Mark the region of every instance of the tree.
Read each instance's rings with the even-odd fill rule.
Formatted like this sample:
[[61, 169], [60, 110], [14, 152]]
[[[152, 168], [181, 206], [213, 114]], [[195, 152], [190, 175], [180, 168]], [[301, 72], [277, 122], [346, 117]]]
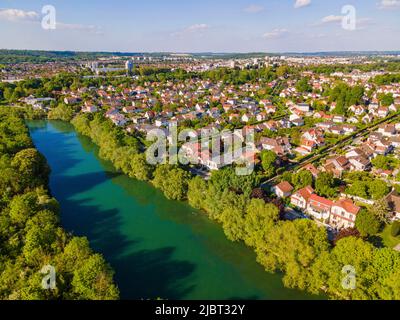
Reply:
[[10, 208], [9, 213], [12, 222], [16, 224], [22, 225], [32, 216], [39, 210], [39, 206], [37, 202], [38, 200], [36, 195], [33, 191], [29, 193], [15, 196], [10, 203], [9, 208]]
[[146, 161], [146, 157], [145, 154], [136, 154], [132, 156], [131, 165], [131, 171], [129, 175], [138, 179], [138, 180], [147, 181], [151, 179], [151, 177], [153, 169], [151, 165]]
[[315, 188], [318, 195], [325, 197], [333, 197], [335, 196], [337, 192], [336, 185], [334, 177], [332, 173], [325, 172], [321, 172], [315, 182]]
[[378, 276], [377, 270], [373, 265], [374, 258], [376, 250], [373, 245], [358, 238], [354, 237], [347, 237], [340, 240], [329, 254], [324, 254], [320, 255], [314, 265], [312, 266], [311, 271], [313, 278], [313, 288], [319, 288], [324, 287], [329, 295], [338, 299], [358, 299], [369, 300], [377, 297], [370, 285], [377, 280]]
[[255, 247], [258, 242], [262, 242], [266, 233], [268, 232], [279, 219], [279, 210], [275, 205], [271, 204], [267, 204], [261, 199], [251, 199], [248, 205], [246, 210], [245, 227], [246, 234], [245, 239], [246, 244], [250, 246]]
[[390, 162], [388, 158], [388, 157], [381, 155], [379, 155], [371, 161], [372, 165], [378, 169], [386, 170], [390, 169]]
[[359, 214], [357, 216], [355, 224], [357, 229], [363, 237], [369, 236], [371, 235], [375, 235], [379, 232], [381, 224], [377, 217], [371, 212], [367, 210], [361, 210]]
[[385, 198], [375, 201], [374, 205], [370, 208], [370, 210], [378, 219], [380, 221], [385, 224], [389, 222], [391, 215], [391, 211], [388, 204], [387, 200]]
[[32, 148], [28, 148], [17, 153], [11, 162], [11, 166], [20, 174], [20, 180], [26, 188], [32, 188], [37, 187], [43, 185], [47, 185], [48, 181], [48, 177], [50, 170], [47, 164], [46, 160], [37, 150]]
[[50, 119], [59, 120], [68, 121], [68, 122], [72, 120], [74, 116], [75, 112], [74, 108], [63, 104], [60, 104], [59, 106], [51, 110], [48, 114], [48, 118]]
[[96, 254], [89, 257], [80, 268], [74, 271], [72, 282], [73, 292], [77, 294], [77, 298], [87, 300], [113, 300], [118, 299], [119, 293], [118, 288], [114, 285], [112, 280], [113, 276], [113, 273], [111, 269], [104, 260], [101, 255]]
[[371, 197], [375, 200], [381, 199], [382, 198], [388, 194], [390, 190], [389, 189], [385, 181], [377, 179], [372, 181], [371, 181], [368, 186], [369, 186], [369, 193]]
[[261, 158], [262, 166], [267, 176], [270, 177], [274, 175], [276, 171], [276, 167], [277, 155], [272, 151], [268, 150], [264, 150], [261, 154]]
[[162, 190], [165, 195], [168, 199], [177, 200], [183, 200], [187, 197], [188, 183], [190, 179], [190, 174], [184, 170], [179, 168], [175, 168], [167, 165], [161, 165], [155, 170], [153, 182], [154, 186]]
[[313, 177], [310, 171], [304, 170], [302, 170], [292, 176], [292, 182], [295, 188], [295, 189], [299, 189], [312, 185], [313, 179]]
[[196, 177], [190, 180], [188, 186], [188, 191], [187, 195], [188, 199], [190, 205], [194, 207], [194, 208], [201, 209], [204, 207], [204, 201], [207, 195], [208, 186], [206, 181], [197, 175]]
[[277, 76], [280, 77], [286, 76], [289, 72], [289, 67], [286, 65], [281, 65], [283, 66], [279, 66], [276, 71]]
[[312, 92], [312, 87], [309, 83], [310, 78], [306, 77], [304, 78], [303, 78], [296, 83], [296, 89], [298, 92], [303, 93]]
[[245, 239], [246, 234], [245, 229], [246, 224], [245, 221], [245, 213], [247, 198], [243, 195], [236, 195], [231, 192], [224, 199], [223, 209], [219, 219], [222, 223], [224, 232], [228, 239], [232, 241], [239, 241]]
[[265, 234], [265, 238], [263, 242], [258, 244], [256, 249], [257, 255], [257, 260], [269, 271], [281, 270], [285, 272], [284, 281], [285, 285], [291, 288], [309, 289], [313, 281], [315, 281], [314, 276], [310, 269], [318, 258], [328, 253], [329, 244], [327, 238], [326, 230], [317, 226], [314, 222], [306, 219], [303, 219], [292, 222], [280, 222]]
[[383, 106], [389, 106], [393, 104], [394, 103], [394, 99], [393, 94], [389, 93], [390, 94], [380, 94], [378, 97], [379, 101], [380, 99], [380, 104]]
[[393, 237], [397, 237], [400, 233], [400, 222], [398, 221], [396, 221], [392, 224], [391, 229], [391, 234]]

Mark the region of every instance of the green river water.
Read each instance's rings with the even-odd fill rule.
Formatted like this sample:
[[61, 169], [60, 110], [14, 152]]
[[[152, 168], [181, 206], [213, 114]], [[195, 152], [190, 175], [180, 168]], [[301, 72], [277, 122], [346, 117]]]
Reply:
[[221, 227], [185, 203], [167, 200], [162, 193], [147, 183], [136, 181], [116, 171], [110, 163], [99, 158], [98, 149], [89, 139], [76, 133], [71, 124], [59, 121], [29, 121], [28, 123], [33, 141], [38, 149], [47, 159], [52, 171], [50, 179], [51, 192], [60, 203], [62, 208], [61, 219], [63, 227], [75, 235], [88, 237], [93, 249], [103, 254], [115, 271], [115, 279], [119, 287], [122, 299], [144, 299], [160, 297], [164, 299], [311, 299], [316, 298], [299, 291], [284, 288], [281, 275], [267, 273], [256, 261], [255, 254], [243, 244], [233, 243], [226, 239]]

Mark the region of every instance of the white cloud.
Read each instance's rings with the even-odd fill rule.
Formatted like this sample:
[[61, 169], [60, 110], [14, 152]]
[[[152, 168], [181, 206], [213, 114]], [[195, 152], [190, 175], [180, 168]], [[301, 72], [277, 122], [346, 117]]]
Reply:
[[3, 19], [11, 21], [35, 21], [39, 19], [39, 15], [37, 12], [33, 11], [27, 11], [16, 9], [0, 9], [0, 19]]
[[92, 25], [75, 24], [71, 24], [59, 22], [58, 23], [57, 21], [56, 26], [57, 29], [70, 30], [82, 31], [92, 33], [99, 34], [103, 34], [100, 28], [96, 26]]
[[294, 7], [295, 8], [299, 8], [309, 6], [311, 4], [311, 0], [296, 0]]
[[324, 24], [327, 23], [332, 23], [341, 22], [343, 20], [343, 16], [337, 15], [331, 15], [327, 16], [323, 18], [322, 18], [320, 23]]
[[[310, 26], [321, 26], [325, 24], [336, 24], [340, 25], [342, 23], [344, 16], [336, 15], [330, 15], [325, 17], [323, 17], [320, 21]], [[369, 18], [358, 18], [356, 21], [356, 29], [354, 30], [362, 30], [366, 28], [366, 27], [374, 24], [375, 23], [373, 19]]]
[[260, 5], [259, 5], [254, 4], [250, 5], [244, 9], [245, 12], [250, 13], [258, 13], [264, 11], [265, 9], [264, 7]]
[[389, 9], [396, 8], [400, 8], [400, 0], [381, 0], [379, 4], [379, 7], [383, 9]]
[[188, 27], [182, 30], [172, 33], [171, 36], [176, 37], [181, 37], [187, 35], [193, 35], [198, 34], [202, 35], [204, 32], [210, 28], [209, 25], [203, 23], [201, 24], [195, 24]]
[[287, 34], [289, 31], [286, 29], [275, 29], [271, 31], [264, 34], [263, 33], [263, 38], [268, 39], [275, 39], [280, 38]]
[[185, 30], [191, 32], [203, 31], [209, 28], [210, 27], [206, 24], [195, 24], [191, 26], [190, 26]]

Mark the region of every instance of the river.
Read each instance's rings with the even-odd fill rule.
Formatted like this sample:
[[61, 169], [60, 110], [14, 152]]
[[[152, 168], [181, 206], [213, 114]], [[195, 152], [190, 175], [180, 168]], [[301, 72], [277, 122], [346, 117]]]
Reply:
[[97, 146], [92, 143], [89, 138], [79, 135], [69, 123], [58, 121], [29, 121], [28, 124], [32, 138], [37, 148], [46, 158], [52, 170], [50, 178], [50, 188], [53, 195], [61, 204], [61, 221], [64, 228], [75, 235], [87, 237], [95, 251], [102, 253], [115, 271], [115, 279], [120, 290], [122, 299], [153, 299], [159, 297], [165, 299], [311, 299], [316, 298], [302, 292], [284, 288], [281, 274], [268, 274], [256, 261], [255, 254], [243, 244], [233, 243], [226, 239], [221, 227], [185, 203], [167, 200], [162, 193], [147, 183], [134, 180], [116, 171], [110, 163], [99, 158]]

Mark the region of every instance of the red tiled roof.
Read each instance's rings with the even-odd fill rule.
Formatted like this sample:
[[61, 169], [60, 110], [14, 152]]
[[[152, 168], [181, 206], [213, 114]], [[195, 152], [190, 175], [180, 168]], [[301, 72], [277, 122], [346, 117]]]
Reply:
[[297, 191], [297, 195], [298, 194], [307, 201], [314, 192], [313, 188], [311, 186], [307, 186], [307, 187], [301, 189]]
[[293, 191], [294, 188], [286, 181], [284, 181], [280, 183], [275, 187], [277, 188], [281, 190], [281, 191], [285, 193], [289, 193]]
[[359, 213], [360, 209], [361, 208], [357, 206], [349, 199], [343, 199], [334, 203], [334, 205], [342, 208], [347, 212], [357, 215]]
[[315, 194], [312, 194], [309, 199], [310, 202], [313, 202], [314, 205], [321, 206], [327, 206], [332, 207], [333, 203], [334, 202], [330, 200], [319, 196]]

